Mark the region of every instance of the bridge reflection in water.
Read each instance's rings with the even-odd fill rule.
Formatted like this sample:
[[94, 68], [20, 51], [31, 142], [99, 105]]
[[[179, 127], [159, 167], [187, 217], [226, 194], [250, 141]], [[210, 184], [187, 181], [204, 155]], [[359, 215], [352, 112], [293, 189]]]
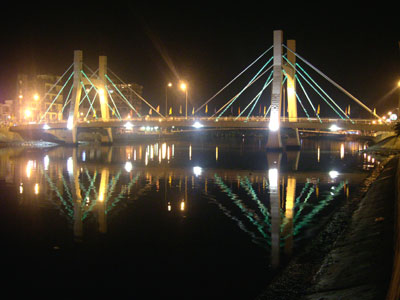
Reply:
[[[285, 168], [281, 167], [282, 153], [265, 154], [266, 169], [247, 171], [218, 167], [218, 161], [222, 159], [223, 148], [219, 147], [202, 149], [202, 153], [207, 152], [214, 162], [206, 168], [197, 166], [192, 152], [201, 152], [190, 144], [184, 146], [167, 143], [156, 143], [147, 145], [89, 148], [91, 147], [67, 148], [60, 147], [49, 150], [26, 153], [21, 149], [22, 156], [16, 155], [15, 148], [11, 151], [3, 150], [1, 157], [2, 170], [6, 170], [8, 179], [19, 184], [19, 201], [27, 205], [36, 205], [40, 207], [55, 208], [69, 223], [76, 241], [85, 240], [85, 222], [96, 222], [98, 232], [107, 234], [107, 227], [114, 219], [127, 217], [122, 211], [140, 200], [154, 201], [154, 209], [162, 209], [169, 214], [183, 218], [195, 216], [197, 212], [191, 210], [199, 209], [198, 201], [206, 201], [207, 205], [218, 208], [219, 215], [225, 217], [253, 242], [270, 253], [272, 267], [279, 267], [281, 256], [290, 257], [295, 246], [310, 235], [334, 207], [334, 203], [349, 196], [349, 186], [359, 183], [365, 175], [361, 173], [338, 173], [332, 170], [320, 171], [298, 171], [300, 152], [286, 152], [285, 157]], [[374, 162], [373, 158], [357, 154], [367, 167], [372, 167]], [[337, 151], [338, 159], [344, 159], [344, 144]], [[321, 161], [321, 151], [318, 146], [314, 160]], [[361, 146], [350, 146], [357, 151]]]

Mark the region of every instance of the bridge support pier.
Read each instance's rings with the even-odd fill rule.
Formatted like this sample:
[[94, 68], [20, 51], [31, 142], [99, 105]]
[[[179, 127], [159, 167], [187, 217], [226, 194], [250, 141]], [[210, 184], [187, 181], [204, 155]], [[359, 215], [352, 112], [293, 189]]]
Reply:
[[267, 145], [267, 150], [276, 151], [282, 151], [282, 145], [280, 129], [281, 100], [282, 92], [282, 43], [283, 35], [282, 31], [278, 30], [273, 32], [274, 42], [273, 57], [273, 78], [272, 89], [271, 106], [269, 128], [268, 138]]
[[[287, 40], [287, 48], [289, 49], [287, 52], [287, 57], [288, 63], [284, 64], [283, 68], [285, 72], [286, 76], [286, 88], [287, 102], [288, 122], [297, 122], [297, 110], [296, 87], [296, 83], [295, 78], [296, 70], [295, 66], [296, 62], [296, 55], [295, 57], [296, 45], [295, 40]], [[290, 135], [288, 140], [286, 142], [286, 148], [295, 149], [299, 149], [301, 145], [299, 136], [298, 127], [294, 129], [294, 135]]]
[[282, 154], [278, 152], [271, 152], [267, 154], [268, 166], [269, 193], [271, 212], [271, 264], [274, 269], [278, 268], [280, 259], [280, 238], [281, 216], [281, 211], [280, 198], [281, 200], [280, 187], [281, 182], [280, 177], [280, 165]]
[[71, 101], [70, 106], [67, 123], [67, 129], [71, 130], [72, 138], [72, 143], [75, 144], [78, 142], [77, 137], [77, 124], [79, 117], [79, 107], [81, 95], [81, 80], [82, 75], [81, 75], [83, 60], [83, 55], [81, 50], [74, 50], [74, 67], [73, 84], [73, 88]]
[[[106, 76], [107, 72], [107, 57], [105, 56], [100, 56], [99, 59], [99, 71], [100, 85], [99, 89], [100, 93], [100, 102], [101, 114], [103, 121], [109, 121], [109, 114], [107, 84], [107, 80]], [[111, 128], [105, 128], [108, 138], [108, 142], [111, 143], [113, 142], [113, 137]]]

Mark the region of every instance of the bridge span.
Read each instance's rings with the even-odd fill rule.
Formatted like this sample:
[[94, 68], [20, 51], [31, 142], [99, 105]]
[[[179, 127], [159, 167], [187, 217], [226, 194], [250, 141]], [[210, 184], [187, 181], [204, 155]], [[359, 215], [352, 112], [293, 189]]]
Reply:
[[[230, 117], [222, 117], [218, 118], [212, 117], [172, 117], [168, 118], [152, 117], [144, 117], [142, 118], [133, 118], [122, 120], [115, 119], [101, 120], [79, 121], [76, 126], [78, 131], [100, 131], [106, 128], [121, 129], [137, 132], [147, 127], [158, 128], [156, 129], [161, 134], [168, 132], [173, 128], [185, 130], [194, 129], [199, 131], [206, 130], [221, 130], [219, 129], [243, 130], [262, 129], [269, 130], [269, 118], [257, 117], [244, 118]], [[353, 119], [349, 120], [335, 119], [299, 118], [294, 119], [282, 119], [280, 123], [280, 128], [287, 128], [295, 130], [300, 129], [331, 130], [332, 131], [345, 130], [355, 130], [363, 132], [389, 132], [393, 131], [393, 126], [389, 123], [382, 122], [380, 123], [370, 119]], [[23, 124], [11, 127], [9, 131], [20, 133], [22, 136], [27, 135], [33, 136], [44, 140], [58, 140], [69, 143], [69, 131], [66, 120], [60, 122], [41, 124]]]

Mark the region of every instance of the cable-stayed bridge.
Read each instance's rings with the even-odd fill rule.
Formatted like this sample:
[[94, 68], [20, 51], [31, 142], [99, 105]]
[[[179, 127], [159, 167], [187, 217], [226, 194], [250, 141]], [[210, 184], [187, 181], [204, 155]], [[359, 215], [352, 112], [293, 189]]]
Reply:
[[[294, 137], [287, 146], [300, 146], [298, 129], [338, 130], [391, 131], [391, 125], [377, 115], [375, 109], [371, 109], [326, 75], [296, 52], [296, 44], [294, 40], [289, 40], [284, 45], [282, 31], [274, 31], [274, 43], [213, 96], [188, 114], [187, 95], [186, 93], [185, 116], [173, 116], [166, 108], [164, 114], [160, 113], [159, 108], [127, 86], [143, 103], [145, 114], [131, 103], [118, 87], [123, 81], [107, 67], [107, 56], [99, 56], [99, 70], [93, 71], [83, 63], [83, 52], [77, 49], [74, 53], [74, 62], [65, 72], [45, 96], [49, 97], [51, 91], [59, 82], [65, 82], [38, 122], [14, 126], [11, 130], [22, 134], [35, 132], [34, 136], [45, 140], [50, 138], [74, 144], [79, 141], [78, 132], [91, 130], [101, 132], [107, 142], [113, 142], [114, 130], [118, 128], [131, 130], [135, 128], [154, 128], [162, 134], [175, 127], [194, 130], [249, 129], [268, 129], [268, 138], [267, 149], [282, 149], [281, 128], [293, 129]], [[260, 64], [261, 66], [243, 87], [233, 92], [233, 96], [217, 109], [216, 104], [214, 113], [208, 116], [208, 106], [224, 98], [233, 85]], [[62, 93], [67, 94], [62, 109], [63, 120], [54, 121], [48, 120], [47, 115]], [[339, 104], [326, 90], [318, 80], [311, 76], [311, 72], [315, 73], [327, 83], [347, 99], [344, 102], [341, 95]], [[365, 111], [370, 115], [369, 119], [352, 119], [350, 110], [351, 104]], [[128, 107], [132, 115], [124, 116], [120, 111], [122, 106]], [[238, 107], [237, 113], [232, 110]]]

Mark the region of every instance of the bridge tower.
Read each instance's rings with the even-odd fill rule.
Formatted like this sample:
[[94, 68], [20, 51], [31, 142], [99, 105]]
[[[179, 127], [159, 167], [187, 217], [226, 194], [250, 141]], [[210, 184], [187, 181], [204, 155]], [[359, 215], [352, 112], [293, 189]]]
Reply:
[[[109, 113], [108, 102], [107, 81], [107, 77], [106, 79], [107, 71], [107, 57], [105, 56], [99, 56], [99, 78], [98, 87], [100, 102], [101, 114], [103, 122], [104, 121], [109, 121]], [[112, 144], [113, 140], [112, 132], [111, 128], [106, 128], [107, 133], [110, 144], [111, 142]]]
[[[286, 81], [287, 108], [288, 114], [288, 122], [297, 122], [297, 110], [296, 87], [295, 79], [296, 69], [295, 67], [296, 59], [295, 53], [296, 49], [296, 45], [295, 40], [287, 40], [287, 48], [289, 49], [287, 52], [287, 57], [288, 63], [283, 65], [283, 70], [285, 71], [287, 80]], [[290, 136], [289, 137], [286, 142], [286, 147], [295, 148], [300, 147], [300, 142], [298, 129], [296, 128], [292, 130], [294, 131], [294, 135]]]
[[[74, 67], [73, 88], [71, 101], [67, 124], [67, 128], [72, 131], [72, 143], [75, 144], [78, 142], [77, 137], [77, 125], [79, 118], [79, 106], [81, 98], [82, 85], [94, 85], [99, 95], [101, 115], [103, 121], [109, 121], [109, 115], [107, 85], [107, 56], [99, 56], [99, 78], [88, 79], [82, 76], [83, 55], [81, 50], [74, 50]], [[111, 128], [104, 128], [107, 133], [109, 142], [113, 142], [112, 132]]]
[[75, 144], [77, 143], [77, 123], [79, 119], [79, 106], [81, 95], [82, 68], [83, 60], [83, 55], [81, 50], [74, 50], [74, 61], [73, 66], [74, 64], [73, 87], [72, 96], [71, 100], [67, 123], [67, 128], [72, 131], [72, 143]]
[[273, 76], [272, 89], [271, 106], [267, 147], [268, 150], [282, 150], [282, 144], [280, 130], [280, 116], [281, 110], [282, 88], [282, 46], [283, 34], [281, 30], [275, 30], [273, 33], [274, 40], [273, 45], [274, 49], [273, 50]]

